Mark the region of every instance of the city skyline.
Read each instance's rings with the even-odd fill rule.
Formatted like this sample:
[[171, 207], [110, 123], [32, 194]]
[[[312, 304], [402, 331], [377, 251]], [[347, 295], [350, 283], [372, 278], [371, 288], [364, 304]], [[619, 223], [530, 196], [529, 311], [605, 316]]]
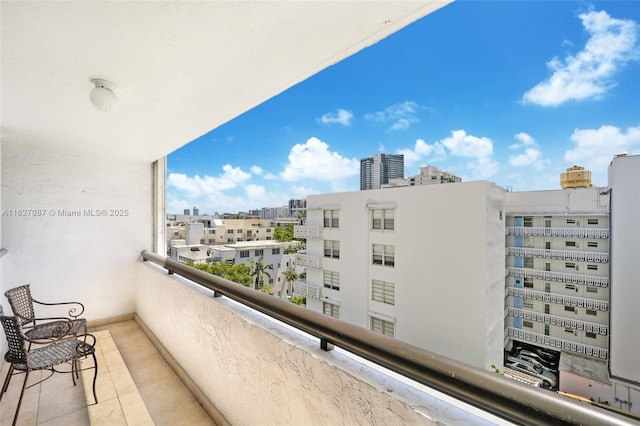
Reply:
[[591, 170], [594, 185], [605, 186], [608, 164], [617, 152], [640, 153], [640, 10], [629, 2], [455, 2], [351, 57], [332, 66], [174, 152], [168, 156], [167, 210], [173, 214], [197, 205], [203, 214], [244, 211], [287, 204], [289, 199], [304, 198], [309, 194], [358, 191], [360, 159], [379, 153], [403, 154], [405, 158], [405, 177], [417, 174], [420, 166], [432, 165], [462, 177], [463, 181], [488, 180], [517, 191], [559, 189], [559, 174], [575, 164]]

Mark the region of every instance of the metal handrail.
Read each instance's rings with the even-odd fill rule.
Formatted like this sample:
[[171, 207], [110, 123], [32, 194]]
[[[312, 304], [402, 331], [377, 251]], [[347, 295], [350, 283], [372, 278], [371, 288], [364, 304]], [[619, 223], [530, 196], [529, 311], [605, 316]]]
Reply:
[[529, 386], [488, 371], [483, 370], [349, 323], [328, 316], [277, 298], [145, 250], [140, 253], [144, 261], [149, 260], [163, 267], [171, 274], [177, 274], [214, 291], [216, 295], [223, 295], [316, 337], [320, 339], [323, 348], [329, 348], [333, 345], [337, 346], [404, 376], [513, 423], [525, 425], [574, 425], [621, 425], [636, 424], [627, 417], [558, 395], [552, 392]]

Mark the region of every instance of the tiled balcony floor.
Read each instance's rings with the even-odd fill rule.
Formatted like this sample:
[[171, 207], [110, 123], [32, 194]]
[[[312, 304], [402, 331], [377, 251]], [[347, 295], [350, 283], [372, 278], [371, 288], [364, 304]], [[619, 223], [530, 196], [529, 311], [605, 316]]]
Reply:
[[[109, 340], [99, 339], [97, 352], [99, 372], [97, 386], [99, 404], [87, 407], [82, 382], [74, 387], [69, 374], [57, 374], [40, 384], [26, 390], [17, 425], [32, 426], [36, 425], [57, 426], [83, 426], [91, 424], [112, 426], [121, 425], [213, 425], [213, 422], [154, 347], [135, 321], [131, 320], [100, 327], [89, 331], [99, 335], [98, 331], [108, 330], [118, 351], [127, 368], [120, 372], [114, 365]], [[13, 377], [8, 390], [0, 403], [0, 425], [11, 425], [23, 377], [22, 375]], [[0, 377], [3, 381], [9, 365], [2, 360]], [[126, 369], [135, 384], [136, 391], [126, 380], [122, 381], [122, 375], [127, 375]], [[147, 414], [142, 406], [135, 407], [135, 400], [141, 398], [149, 413]], [[31, 374], [30, 382], [36, 382], [41, 375], [37, 372]], [[130, 400], [134, 400], [133, 409], [126, 407]], [[93, 398], [89, 390], [88, 400], [92, 404]], [[111, 381], [125, 385], [111, 385]]]

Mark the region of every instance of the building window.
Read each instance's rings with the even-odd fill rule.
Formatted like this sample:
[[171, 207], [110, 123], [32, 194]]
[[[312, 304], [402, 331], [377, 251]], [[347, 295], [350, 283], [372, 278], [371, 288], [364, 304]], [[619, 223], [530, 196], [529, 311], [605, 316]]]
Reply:
[[236, 229], [236, 233], [240, 234], [244, 232], [243, 231], [242, 229], [238, 229], [237, 231]]
[[588, 243], [587, 241], [587, 247], [593, 248], [597, 248], [598, 246], [598, 242], [589, 241]]
[[231, 229], [229, 229], [228, 231], [227, 229], [227, 234], [232, 234], [235, 232]]
[[532, 309], [534, 308], [534, 304], [533, 300], [528, 299], [523, 301], [523, 307], [527, 309]]
[[585, 311], [587, 315], [596, 316], [597, 316], [597, 312], [596, 310], [586, 309], [586, 311]]
[[566, 241], [565, 244], [566, 247], [576, 247], [576, 242], [574, 241]]
[[588, 332], [586, 332], [585, 335], [587, 338], [595, 339], [597, 338], [596, 333]]
[[550, 228], [552, 224], [552, 218], [549, 216], [545, 216], [544, 218], [544, 222], [545, 228]]
[[395, 247], [391, 245], [374, 244], [372, 252], [373, 252], [373, 256], [372, 263], [375, 265], [382, 265], [387, 266], [394, 267], [395, 261]]
[[239, 258], [249, 258], [250, 256], [250, 251], [248, 250], [242, 250], [241, 249]]
[[550, 291], [550, 285], [551, 287], [550, 283], [545, 283], [545, 292], [549, 293]]
[[574, 219], [566, 219], [566, 224], [576, 224], [576, 220]]
[[[273, 232], [272, 231], [272, 229], [271, 228], [267, 228], [266, 232], [269, 233]], [[255, 232], [258, 233], [258, 231]]]
[[591, 218], [587, 219], [587, 224], [592, 225], [597, 225], [599, 222], [600, 221], [596, 218]]
[[213, 244], [215, 243], [215, 239], [210, 239], [208, 240], [209, 244]]
[[525, 257], [523, 260], [523, 267], [526, 268], [534, 268], [534, 259], [531, 257]]
[[544, 307], [544, 313], [546, 314], [550, 314], [550, 306], [549, 304], [545, 304]]
[[234, 241], [234, 239], [232, 238], [227, 238], [227, 243], [233, 243]]
[[564, 331], [567, 333], [574, 334], [574, 330], [570, 328], [564, 328]]
[[533, 328], [533, 323], [530, 321], [523, 321], [523, 327], [532, 328]]
[[395, 230], [395, 209], [371, 209], [372, 225], [372, 229], [377, 230]]
[[262, 249], [256, 249], [255, 251], [255, 255], [256, 257], [260, 257], [264, 255], [264, 250]]
[[323, 302], [323, 313], [332, 317], [339, 319], [340, 313], [340, 307], [339, 305], [327, 302]]
[[324, 228], [339, 228], [339, 210], [324, 210]]
[[549, 263], [545, 263], [545, 271], [550, 271], [551, 269], [551, 264]]
[[547, 336], [551, 335], [550, 334], [550, 328], [549, 324], [545, 324], [544, 329], [544, 334]]
[[340, 290], [340, 276], [339, 272], [336, 272], [324, 270], [323, 272], [324, 278], [323, 276], [324, 287], [336, 290]]
[[546, 241], [545, 244], [545, 249], [550, 250], [551, 248], [551, 243], [550, 241]]
[[173, 235], [177, 237], [178, 235], [179, 237], [179, 232], [174, 232]]
[[524, 288], [532, 288], [534, 287], [533, 280], [532, 278], [524, 278], [523, 284]]
[[324, 257], [339, 259], [340, 257], [340, 245], [339, 241], [335, 240], [324, 240]]
[[279, 255], [280, 253], [280, 248], [273, 248], [272, 251], [272, 255]]
[[576, 269], [576, 264], [572, 262], [566, 262], [565, 265], [566, 268], [572, 269]]
[[591, 293], [597, 293], [598, 291], [599, 290], [595, 287], [589, 287], [591, 286], [587, 287], [586, 288], [586, 292]]
[[215, 230], [208, 230], [208, 233], [211, 234], [215, 234]]
[[526, 227], [533, 227], [533, 217], [529, 216], [525, 216], [524, 218], [523, 216], [523, 226]]
[[588, 264], [587, 266], [587, 270], [598, 270], [598, 266], [594, 264]]
[[564, 309], [565, 311], [574, 312], [575, 312], [575, 308], [571, 306], [565, 306]]
[[377, 280], [372, 280], [372, 300], [389, 304], [394, 306], [395, 302], [395, 286], [393, 283], [385, 282]]
[[394, 333], [395, 325], [393, 322], [383, 320], [379, 318], [374, 317], [370, 317], [370, 326], [372, 331], [392, 337], [394, 337]]
[[565, 289], [575, 290], [576, 289], [575, 285], [571, 284], [565, 284]]

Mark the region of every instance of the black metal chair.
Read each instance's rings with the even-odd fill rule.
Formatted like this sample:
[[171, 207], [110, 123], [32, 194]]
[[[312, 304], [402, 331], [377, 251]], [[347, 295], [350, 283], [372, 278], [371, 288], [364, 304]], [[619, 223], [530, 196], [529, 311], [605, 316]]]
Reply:
[[[74, 385], [76, 385], [76, 377], [80, 371], [94, 369], [93, 386], [93, 394], [96, 405], [98, 401], [96, 391], [96, 382], [98, 367], [95, 352], [95, 337], [89, 333], [63, 339], [32, 349], [27, 349], [27, 341], [23, 336], [22, 320], [15, 316], [4, 316], [0, 306], [0, 318], [8, 344], [8, 350], [3, 359], [11, 364], [0, 393], [0, 402], [6, 392], [13, 375], [24, 374], [25, 376], [12, 424], [16, 424], [25, 390], [42, 382], [49, 378], [55, 373], [71, 373]], [[27, 385], [30, 371], [47, 370], [51, 373], [34, 384]], [[80, 360], [89, 356], [93, 357], [93, 365], [85, 368], [79, 368]]]
[[[26, 284], [9, 290], [4, 293], [7, 298], [15, 316], [18, 318], [24, 331], [24, 338], [30, 342], [39, 343], [50, 343], [66, 336], [73, 336], [82, 333], [86, 333], [86, 319], [78, 318], [84, 311], [84, 305], [79, 302], [65, 302], [49, 303], [43, 302], [33, 299], [30, 290], [30, 284]], [[67, 317], [52, 317], [40, 318], [36, 317], [34, 304], [45, 306], [60, 306], [71, 305], [67, 313]]]

